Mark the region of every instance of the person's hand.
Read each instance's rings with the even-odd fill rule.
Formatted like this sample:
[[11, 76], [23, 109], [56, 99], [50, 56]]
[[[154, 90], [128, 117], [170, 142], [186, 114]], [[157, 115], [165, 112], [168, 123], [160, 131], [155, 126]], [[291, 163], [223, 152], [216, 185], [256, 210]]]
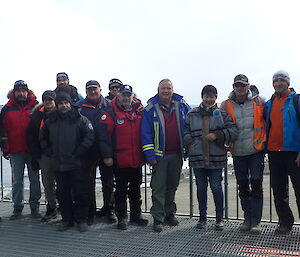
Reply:
[[211, 141], [211, 142], [216, 140], [216, 134], [212, 133], [210, 133], [206, 135], [205, 138], [206, 139], [209, 141]]
[[157, 163], [156, 159], [150, 159], [152, 160], [148, 160], [148, 164], [151, 166], [155, 166]]
[[103, 161], [105, 165], [109, 167], [113, 166], [113, 159], [111, 158], [104, 158]]
[[300, 168], [300, 154], [299, 152], [295, 161], [298, 168], [299, 166]]
[[5, 152], [3, 152], [3, 157], [7, 160], [11, 159], [10, 158], [10, 157], [9, 153]]

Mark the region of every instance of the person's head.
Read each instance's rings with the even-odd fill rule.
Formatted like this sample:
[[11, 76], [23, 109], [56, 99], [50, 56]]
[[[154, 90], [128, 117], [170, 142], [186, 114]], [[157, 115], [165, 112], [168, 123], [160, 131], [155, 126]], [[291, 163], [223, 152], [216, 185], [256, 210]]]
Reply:
[[19, 80], [14, 83], [14, 85], [13, 92], [14, 96], [17, 101], [26, 101], [28, 96], [28, 86], [26, 82], [22, 80]]
[[120, 88], [123, 84], [121, 80], [114, 78], [115, 79], [111, 79], [109, 82], [109, 89], [110, 93], [112, 96], [116, 96], [118, 93]]
[[236, 96], [236, 97], [241, 98], [246, 98], [248, 94], [249, 86], [248, 78], [244, 75], [243, 74], [239, 74], [234, 78], [233, 89]]
[[273, 76], [273, 86], [277, 94], [281, 94], [285, 92], [288, 88], [290, 84], [290, 79], [289, 75], [286, 71], [280, 70], [281, 71], [277, 71]]
[[46, 90], [42, 95], [42, 101], [44, 106], [47, 112], [48, 111], [49, 111], [55, 108], [55, 100], [56, 96], [55, 92], [50, 90]]
[[208, 107], [214, 105], [216, 101], [217, 97], [217, 89], [212, 85], [207, 85], [205, 86], [204, 86], [201, 92], [201, 97], [203, 101], [203, 105], [206, 107]]
[[95, 80], [91, 80], [86, 83], [86, 94], [88, 99], [92, 101], [98, 101], [100, 98], [102, 89], [101, 88], [100, 84]]
[[122, 85], [120, 88], [119, 93], [117, 95], [118, 100], [122, 106], [126, 107], [124, 108], [129, 108], [131, 105], [133, 100], [133, 96], [132, 87], [128, 85]]
[[164, 79], [160, 81], [158, 87], [158, 93], [159, 101], [166, 103], [170, 103], [172, 99], [173, 93], [173, 85], [170, 79]]
[[65, 113], [71, 110], [71, 99], [69, 95], [65, 92], [61, 92], [57, 94], [55, 99], [55, 103], [59, 112], [64, 113]]
[[69, 80], [68, 75], [64, 72], [59, 72], [59, 74], [58, 72], [56, 76], [57, 86], [58, 88], [63, 90], [67, 88], [69, 85]]

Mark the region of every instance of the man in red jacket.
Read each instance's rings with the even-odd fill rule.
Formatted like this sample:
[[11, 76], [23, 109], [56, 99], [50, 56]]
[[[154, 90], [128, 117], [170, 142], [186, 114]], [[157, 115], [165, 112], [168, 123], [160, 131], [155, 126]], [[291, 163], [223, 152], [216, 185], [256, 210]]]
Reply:
[[10, 159], [12, 168], [13, 181], [12, 192], [12, 198], [14, 206], [13, 215], [9, 218], [12, 220], [18, 219], [22, 217], [22, 211], [24, 207], [23, 197], [24, 183], [23, 185], [24, 177], [24, 173], [25, 163], [27, 167], [30, 184], [30, 193], [29, 202], [31, 210], [31, 214], [33, 218], [40, 218], [39, 209], [39, 201], [41, 194], [39, 175], [38, 171], [33, 171], [31, 162], [32, 158], [29, 153], [26, 134], [30, 119], [29, 115], [32, 111], [33, 107], [38, 103], [34, 94], [28, 88], [27, 84], [23, 80], [19, 80], [14, 83], [14, 87], [12, 92], [9, 96], [9, 100], [6, 105], [2, 108], [0, 116], [1, 129], [0, 133], [1, 137], [1, 148], [4, 158]]
[[100, 122], [107, 126], [100, 126], [101, 130], [100, 134], [100, 150], [102, 154], [104, 163], [108, 166], [114, 166], [114, 172], [116, 184], [115, 199], [115, 208], [118, 221], [118, 228], [123, 230], [127, 229], [127, 195], [128, 195], [130, 206], [130, 222], [136, 223], [140, 226], [147, 226], [148, 220], [144, 219], [141, 214], [141, 197], [140, 186], [142, 182], [142, 167], [144, 161], [140, 138], [140, 131], [143, 107], [140, 101], [133, 98], [132, 86], [126, 85], [122, 85], [118, 94], [112, 101], [109, 108], [100, 118]]

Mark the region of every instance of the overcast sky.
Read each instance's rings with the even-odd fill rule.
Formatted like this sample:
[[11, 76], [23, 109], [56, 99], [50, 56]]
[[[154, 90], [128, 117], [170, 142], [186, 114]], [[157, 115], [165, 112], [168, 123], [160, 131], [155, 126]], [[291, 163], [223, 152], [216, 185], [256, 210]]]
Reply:
[[247, 75], [251, 84], [255, 84], [265, 98], [269, 98], [273, 92], [272, 76], [279, 68], [289, 72], [292, 86], [300, 93], [300, 35], [299, 30], [300, 18], [298, 1], [230, 0], [226, 1], [178, 0], [83, 0], [32, 0], [6, 1], [2, 0], [0, 4], [0, 84], [1, 88], [0, 103], [5, 103], [8, 90], [12, 88], [15, 80], [24, 79], [40, 100], [44, 90], [56, 88], [56, 72], [65, 71], [69, 75], [70, 83], [77, 87], [80, 93], [85, 97], [85, 83], [91, 79], [98, 80], [103, 88], [103, 94], [107, 95], [109, 79], [116, 77], [131, 86], [145, 105], [147, 99], [156, 94], [158, 82], [165, 77], [173, 81], [175, 92], [183, 95], [189, 104], [200, 104], [200, 91], [205, 84], [215, 84], [219, 93], [218, 101], [224, 100], [231, 90], [234, 76], [240, 73]]

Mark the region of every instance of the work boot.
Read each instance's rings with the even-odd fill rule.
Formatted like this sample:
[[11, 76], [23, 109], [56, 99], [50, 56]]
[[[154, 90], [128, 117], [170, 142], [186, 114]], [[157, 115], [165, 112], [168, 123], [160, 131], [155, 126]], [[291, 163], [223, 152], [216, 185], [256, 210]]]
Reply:
[[250, 231], [251, 234], [260, 234], [261, 232], [261, 228], [260, 224], [256, 224], [256, 225], [251, 226]]
[[251, 225], [250, 221], [248, 220], [244, 220], [244, 222], [240, 225], [239, 230], [242, 231], [250, 231]]
[[163, 223], [159, 221], [155, 220], [154, 221], [153, 226], [153, 230], [156, 232], [161, 232], [163, 229]]
[[292, 229], [292, 224], [291, 226], [280, 224], [279, 224], [275, 230], [275, 233], [278, 234], [288, 234]]
[[108, 211], [107, 212], [106, 216], [105, 216], [108, 221], [108, 222], [113, 223], [115, 223], [117, 220], [116, 214], [115, 216], [113, 209], [112, 211], [111, 209]]
[[85, 222], [81, 222], [77, 224], [78, 231], [81, 232], [87, 232], [88, 230], [88, 224]]
[[219, 231], [223, 231], [224, 227], [224, 223], [222, 218], [218, 217], [217, 216], [215, 226], [215, 230]]
[[130, 222], [135, 223], [139, 226], [147, 226], [148, 222], [148, 220], [143, 217], [142, 214], [138, 213], [140, 214], [130, 214]]
[[58, 231], [63, 232], [74, 226], [75, 225], [71, 222], [61, 222], [63, 223], [59, 225], [57, 229]]
[[122, 230], [126, 230], [128, 229], [128, 225], [127, 218], [123, 217], [118, 217], [118, 223], [117, 225], [118, 229]]
[[55, 219], [57, 216], [57, 209], [55, 208], [51, 208], [47, 206], [46, 214], [41, 218], [41, 222], [48, 222], [52, 219]]
[[196, 228], [201, 229], [205, 229], [207, 225], [207, 218], [204, 216], [200, 216], [200, 217], [197, 223]]
[[164, 222], [169, 225], [172, 226], [177, 226], [179, 223], [178, 219], [176, 218], [174, 214], [172, 214], [168, 215], [166, 218], [165, 216]]
[[40, 213], [38, 208], [34, 209], [31, 209], [31, 217], [35, 219], [40, 219], [42, 216]]
[[14, 210], [13, 214], [11, 215], [9, 219], [11, 220], [15, 220], [20, 219], [24, 216], [22, 216], [22, 211], [20, 211]]

